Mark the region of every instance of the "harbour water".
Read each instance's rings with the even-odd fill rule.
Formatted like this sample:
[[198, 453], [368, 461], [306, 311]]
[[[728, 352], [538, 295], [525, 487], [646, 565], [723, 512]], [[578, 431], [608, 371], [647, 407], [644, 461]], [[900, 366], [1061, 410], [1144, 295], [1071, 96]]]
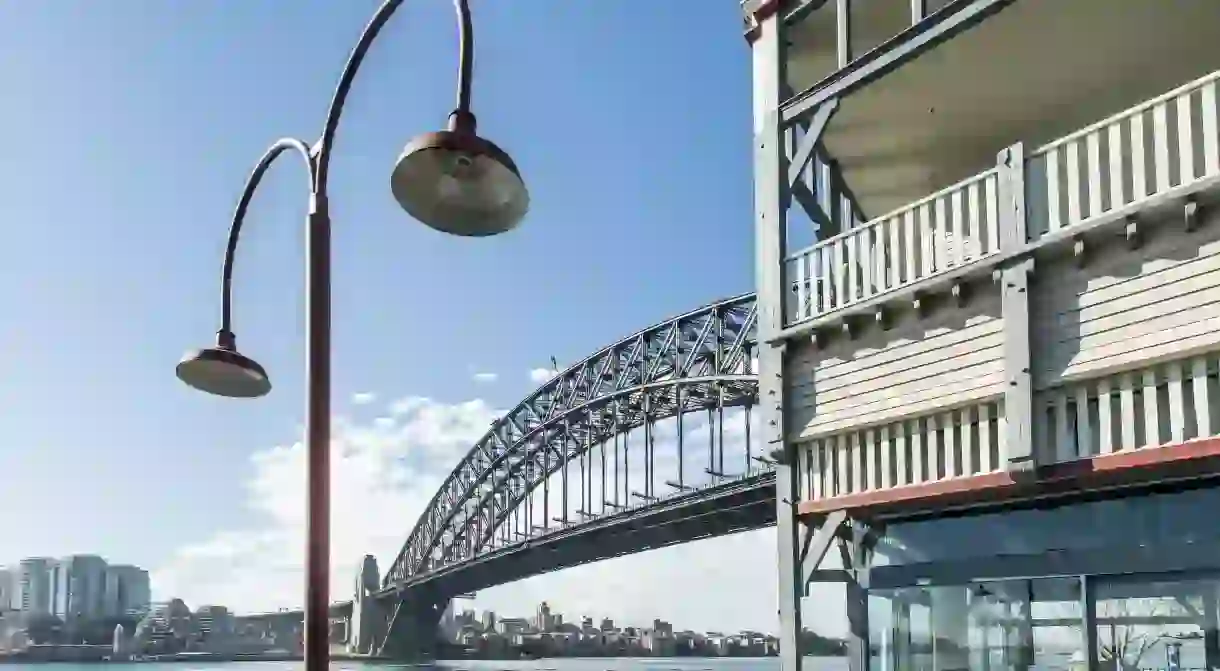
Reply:
[[[445, 661], [425, 666], [418, 666], [353, 662], [332, 662], [330, 671], [396, 671], [400, 669], [419, 669], [423, 671], [779, 671], [779, 658], [564, 658], [510, 661], [485, 661], [479, 660]], [[171, 663], [107, 663], [103, 664], [49, 663], [4, 665], [4, 671], [302, 671], [303, 664], [299, 662], [252, 662], [218, 663], [175, 662]], [[805, 667], [817, 671], [845, 671], [847, 666], [844, 658], [807, 658]]]

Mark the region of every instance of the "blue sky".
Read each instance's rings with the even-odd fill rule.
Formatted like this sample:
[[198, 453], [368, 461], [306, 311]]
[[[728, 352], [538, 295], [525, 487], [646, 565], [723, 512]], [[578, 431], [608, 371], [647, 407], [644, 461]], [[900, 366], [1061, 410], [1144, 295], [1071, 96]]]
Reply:
[[[242, 347], [268, 367], [277, 389], [259, 403], [210, 399], [181, 387], [171, 370], [184, 349], [208, 342], [217, 326], [219, 265], [229, 215], [249, 170], [270, 142], [286, 134], [315, 139], [340, 67], [378, 2], [368, 0], [139, 1], [0, 2], [3, 159], [0, 163], [0, 210], [7, 238], [0, 291], [6, 359], [0, 366], [0, 464], [6, 503], [0, 510], [0, 560], [88, 551], [157, 569], [177, 562], [184, 549], [256, 525], [258, 455], [297, 439], [301, 423], [303, 171], [292, 159], [277, 164], [255, 198], [237, 263], [235, 327]], [[527, 373], [556, 357], [563, 364], [665, 316], [752, 288], [750, 59], [737, 2], [666, 3], [474, 0], [477, 56], [474, 102], [481, 131], [513, 154], [531, 189], [533, 208], [521, 230], [488, 241], [447, 238], [416, 223], [396, 208], [388, 191], [388, 170], [410, 136], [441, 126], [452, 106], [457, 43], [449, 1], [407, 2], [372, 51], [358, 79], [339, 130], [330, 188], [335, 229], [335, 411], [361, 417], [352, 395], [372, 392], [381, 400], [427, 396], [442, 408], [508, 407], [534, 386]], [[404, 538], [416, 513], [364, 511]], [[750, 566], [760, 587], [773, 595], [773, 571]]]

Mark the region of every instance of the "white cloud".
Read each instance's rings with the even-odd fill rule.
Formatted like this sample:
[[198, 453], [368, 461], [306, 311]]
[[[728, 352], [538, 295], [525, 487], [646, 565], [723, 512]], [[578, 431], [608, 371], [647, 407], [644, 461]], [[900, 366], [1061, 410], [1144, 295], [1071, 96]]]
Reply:
[[366, 392], [360, 392], [352, 394], [351, 403], [354, 405], [367, 405], [372, 403], [376, 400], [376, 396], [374, 393]]
[[498, 378], [498, 374], [491, 372], [475, 372], [472, 377], [475, 382], [482, 383], [490, 383], [495, 382]]
[[[774, 629], [776, 621], [775, 531], [764, 530], [618, 558], [489, 589], [479, 593], [475, 606], [508, 615], [529, 615], [543, 599], [571, 619], [584, 615], [611, 617], [623, 624], [647, 624], [657, 616], [678, 626], [699, 629]], [[332, 593], [335, 599], [348, 598], [359, 560], [366, 553], [374, 554], [385, 571], [429, 498], [458, 460], [499, 413], [481, 400], [449, 405], [421, 397], [410, 397], [389, 403], [385, 413], [366, 422], [336, 417], [332, 450]], [[222, 529], [177, 552], [172, 561], [153, 573], [156, 598], [181, 597], [193, 606], [216, 602], [246, 613], [301, 605], [304, 525], [304, 452], [300, 442], [252, 454], [246, 490], [253, 523], [239, 528]], [[677, 474], [672, 427], [664, 424], [657, 429], [658, 483]], [[689, 439], [684, 470], [688, 484], [706, 476], [707, 442]], [[823, 601], [814, 609], [819, 619], [842, 619]], [[726, 435], [739, 436], [744, 425], [739, 416], [726, 421]], [[642, 487], [638, 462], [633, 462], [631, 489]], [[695, 436], [707, 424], [690, 418], [687, 425]], [[630, 438], [633, 454], [644, 442], [635, 433]], [[744, 463], [730, 464], [726, 458], [726, 470], [741, 469]]]
[[529, 371], [529, 379], [536, 384], [541, 384], [546, 382], [554, 377], [558, 374], [558, 371], [552, 368], [536, 368]]

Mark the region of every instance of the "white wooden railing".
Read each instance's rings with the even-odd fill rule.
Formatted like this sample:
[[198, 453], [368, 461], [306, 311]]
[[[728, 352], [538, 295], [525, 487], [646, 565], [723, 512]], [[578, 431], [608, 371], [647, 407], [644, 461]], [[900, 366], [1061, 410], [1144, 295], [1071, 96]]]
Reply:
[[970, 263], [999, 251], [997, 170], [991, 169], [893, 212], [815, 244], [785, 258], [786, 272], [792, 291], [787, 308], [788, 324], [797, 323], [837, 310]]
[[1028, 237], [1032, 239], [1087, 222], [1099, 216], [1177, 189], [1188, 190], [1192, 183], [1220, 174], [1220, 131], [1218, 127], [1217, 86], [1220, 70], [1053, 142], [1028, 155], [1027, 164]]
[[1065, 384], [1035, 393], [1034, 445], [1041, 451], [1037, 456], [1039, 463], [1064, 462], [1127, 450], [1143, 449], [1181, 443], [1188, 440], [1220, 435], [1220, 386], [1217, 379], [1219, 353], [1210, 353]]
[[804, 500], [817, 500], [919, 484], [1004, 470], [1004, 416], [1002, 399], [991, 399], [984, 402], [943, 410], [933, 414], [875, 426], [864, 427], [823, 437], [804, 443], [798, 451], [799, 459], [798, 467]]
[[[1176, 193], [1185, 196], [1220, 177], [1220, 110], [1217, 91], [1220, 75], [1218, 71], [1046, 145], [1029, 154], [1024, 165], [1027, 241], [1034, 242], [1045, 235], [1085, 224], [1120, 210], [1135, 211], [1143, 201]], [[992, 168], [908, 206], [786, 256], [784, 272], [790, 295], [786, 297], [785, 325], [792, 326], [859, 303], [1000, 252], [998, 209], [998, 170]]]
[[[1173, 445], [1200, 438], [1220, 436], [1220, 352], [1211, 352], [1062, 384], [1035, 393], [1033, 437], [1038, 464], [1062, 463], [1108, 454]], [[997, 398], [932, 414], [879, 425], [856, 428], [808, 441], [800, 446], [798, 466], [803, 500], [819, 500], [1003, 471], [1005, 467], [1004, 400]]]

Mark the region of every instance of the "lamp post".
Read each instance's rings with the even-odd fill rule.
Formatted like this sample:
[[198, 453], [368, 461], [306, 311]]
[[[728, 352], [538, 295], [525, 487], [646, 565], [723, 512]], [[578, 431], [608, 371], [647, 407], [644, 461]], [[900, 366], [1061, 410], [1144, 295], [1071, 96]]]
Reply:
[[[308, 167], [310, 202], [306, 225], [306, 378], [307, 522], [305, 632], [306, 671], [323, 671], [329, 662], [328, 638], [330, 513], [329, 466], [331, 374], [330, 319], [331, 230], [327, 188], [331, 153], [339, 119], [356, 72], [375, 38], [403, 0], [385, 0], [366, 27], [344, 67], [327, 112], [321, 137], [311, 146], [297, 139], [280, 139], [269, 148], [252, 171], [234, 213], [224, 257], [222, 276], [221, 322], [214, 346], [188, 353], [176, 367], [177, 378], [195, 389], [224, 397], [251, 398], [267, 395], [272, 386], [264, 367], [238, 351], [231, 321], [231, 290], [233, 263], [244, 217], [257, 186], [274, 160], [286, 151], [298, 153]], [[525, 217], [530, 197], [514, 163], [504, 151], [476, 134], [476, 120], [470, 109], [473, 50], [472, 22], [467, 0], [453, 0], [458, 19], [460, 50], [457, 103], [445, 130], [420, 135], [406, 145], [391, 174], [390, 189], [398, 204], [410, 215], [436, 230], [462, 236], [490, 236], [511, 230]]]

